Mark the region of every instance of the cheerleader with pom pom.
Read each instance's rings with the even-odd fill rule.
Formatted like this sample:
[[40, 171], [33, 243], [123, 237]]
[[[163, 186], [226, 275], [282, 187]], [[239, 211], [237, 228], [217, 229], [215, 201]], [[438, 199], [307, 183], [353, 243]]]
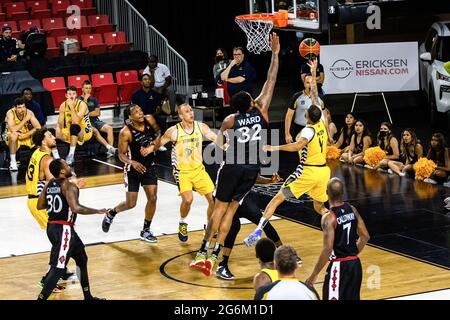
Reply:
[[387, 122], [383, 122], [380, 126], [380, 130], [377, 139], [378, 146], [383, 150], [384, 150], [386, 155], [385, 158], [376, 165], [371, 167], [371, 168], [375, 170], [380, 169], [388, 169], [388, 160], [398, 160], [400, 155], [399, 144], [397, 139], [392, 132], [392, 124]]
[[433, 184], [445, 182], [449, 178], [450, 174], [450, 153], [449, 148], [445, 148], [446, 145], [444, 136], [440, 133], [436, 133], [432, 135], [431, 146], [427, 154], [427, 159], [434, 161], [436, 163], [436, 167], [432, 174], [428, 177], [423, 180], [425, 181]]
[[417, 138], [416, 134], [410, 129], [405, 129], [402, 134], [402, 138], [400, 144], [400, 161], [396, 161], [392, 160], [388, 161], [389, 173], [395, 173], [400, 176], [405, 176], [409, 172], [413, 172], [413, 166], [418, 160], [418, 159], [423, 157], [423, 148]]
[[350, 145], [348, 152], [343, 153], [341, 157], [341, 161], [351, 164], [362, 163], [363, 161], [364, 152], [371, 146], [372, 142], [368, 128], [363, 120], [357, 120], [355, 124], [355, 132], [351, 138]]

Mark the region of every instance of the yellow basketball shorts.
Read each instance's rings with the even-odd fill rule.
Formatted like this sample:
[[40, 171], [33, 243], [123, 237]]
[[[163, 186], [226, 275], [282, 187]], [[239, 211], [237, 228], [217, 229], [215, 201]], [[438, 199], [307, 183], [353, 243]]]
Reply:
[[[83, 132], [84, 130], [83, 141], [77, 140], [79, 141], [77, 141], [79, 145], [83, 145], [83, 144], [91, 139], [93, 135], [93, 131], [91, 130], [88, 132], [85, 131], [85, 127], [82, 127]], [[70, 128], [63, 128], [62, 131], [63, 134], [66, 142], [70, 143]]]
[[[20, 140], [19, 138], [18, 140], [18, 144], [17, 148], [20, 148], [21, 146], [25, 146], [31, 149], [32, 147], [33, 149], [34, 145], [32, 141], [32, 140], [31, 136], [30, 138]], [[10, 133], [8, 132], [6, 136], [6, 141], [5, 141], [8, 146], [9, 146], [9, 139]]]
[[28, 207], [31, 213], [42, 229], [46, 231], [48, 219], [48, 215], [45, 209], [43, 210], [38, 210], [37, 207], [38, 198], [34, 198], [30, 199], [30, 197], [27, 202]]
[[327, 185], [331, 176], [331, 169], [327, 166], [321, 167], [303, 166], [303, 170], [298, 169], [292, 174], [289, 177], [285, 182], [282, 187], [283, 194], [289, 198], [290, 197], [300, 198], [304, 193], [308, 192], [312, 199], [320, 202], [324, 202], [328, 201], [327, 190]]
[[206, 171], [203, 165], [196, 169], [189, 171], [179, 171], [175, 169], [173, 174], [178, 186], [180, 194], [185, 192], [194, 190], [203, 196], [213, 192], [215, 187], [209, 175]]

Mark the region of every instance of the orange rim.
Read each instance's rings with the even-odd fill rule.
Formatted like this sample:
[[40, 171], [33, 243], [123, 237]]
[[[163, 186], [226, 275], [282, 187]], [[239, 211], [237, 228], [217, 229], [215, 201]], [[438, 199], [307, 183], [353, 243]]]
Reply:
[[247, 14], [236, 16], [236, 20], [253, 21], [272, 21], [273, 25], [277, 27], [286, 27], [288, 22], [288, 11], [286, 10], [280, 10], [276, 13], [272, 14], [265, 13]]

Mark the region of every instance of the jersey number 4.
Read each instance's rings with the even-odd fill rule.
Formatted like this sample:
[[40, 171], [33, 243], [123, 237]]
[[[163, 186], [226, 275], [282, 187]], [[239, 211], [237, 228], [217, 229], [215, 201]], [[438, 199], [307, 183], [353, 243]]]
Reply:
[[[241, 133], [241, 137], [236, 140], [240, 143], [246, 143], [250, 141], [256, 141], [261, 140], [260, 131], [261, 133], [262, 128], [260, 124], [255, 124], [251, 129], [247, 127], [240, 128], [237, 130]], [[252, 136], [251, 137], [250, 132], [252, 131], [254, 132]]]

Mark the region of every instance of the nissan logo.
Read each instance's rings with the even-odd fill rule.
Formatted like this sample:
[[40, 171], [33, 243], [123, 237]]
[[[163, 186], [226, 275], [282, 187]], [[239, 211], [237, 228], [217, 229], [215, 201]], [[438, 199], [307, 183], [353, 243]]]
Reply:
[[336, 78], [343, 79], [347, 78], [351, 73], [353, 71], [353, 67], [351, 65], [348, 61], [343, 59], [338, 59], [340, 60], [336, 60], [330, 68], [330, 70]]

